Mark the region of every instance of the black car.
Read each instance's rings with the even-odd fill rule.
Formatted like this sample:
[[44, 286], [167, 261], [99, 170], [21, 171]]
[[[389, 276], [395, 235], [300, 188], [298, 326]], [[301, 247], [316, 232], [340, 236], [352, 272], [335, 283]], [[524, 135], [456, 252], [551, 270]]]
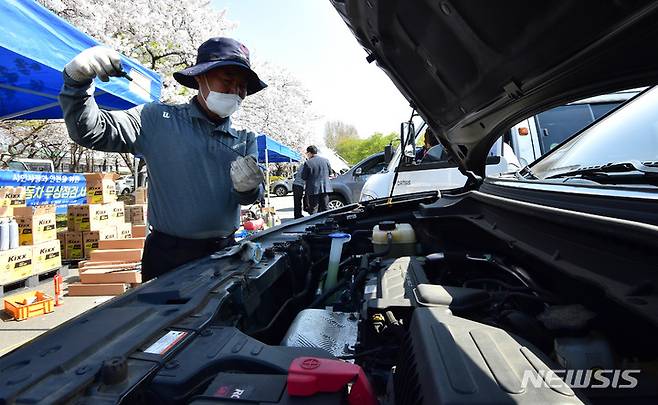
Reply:
[[562, 143], [529, 167], [509, 176], [483, 179], [487, 154], [494, 141], [520, 120], [566, 102], [622, 89], [658, 84], [657, 3], [645, 1], [509, 1], [505, 2], [366, 0], [331, 1], [373, 61], [385, 71], [435, 133], [469, 180], [463, 188], [431, 193], [409, 194], [355, 204], [270, 228], [252, 239], [265, 250], [260, 263], [244, 262], [238, 257], [202, 258], [101, 305], [0, 358], [0, 399], [4, 403], [70, 403], [451, 404], [658, 404], [658, 208], [658, 89], [648, 90]]

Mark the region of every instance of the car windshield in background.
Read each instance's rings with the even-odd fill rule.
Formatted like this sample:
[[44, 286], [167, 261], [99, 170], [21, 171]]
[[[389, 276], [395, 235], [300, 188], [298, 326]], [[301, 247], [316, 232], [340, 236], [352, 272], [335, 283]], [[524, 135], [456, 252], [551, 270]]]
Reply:
[[[624, 164], [630, 162], [638, 162], [634, 165], [627, 165], [630, 171], [636, 171], [642, 174], [641, 170], [636, 169], [644, 164], [654, 167], [654, 162], [658, 161], [658, 106], [658, 88], [652, 88], [629, 103], [586, 130], [531, 166], [532, 175], [541, 180], [569, 174], [575, 176], [613, 171], [618, 174], [621, 170], [619, 164]], [[602, 166], [611, 167], [615, 170], [608, 170]]]
[[541, 136], [539, 137], [542, 154], [545, 154], [573, 135], [618, 106], [621, 102], [616, 103], [586, 104], [578, 104], [561, 106], [544, 112], [537, 115], [537, 122], [541, 132]]

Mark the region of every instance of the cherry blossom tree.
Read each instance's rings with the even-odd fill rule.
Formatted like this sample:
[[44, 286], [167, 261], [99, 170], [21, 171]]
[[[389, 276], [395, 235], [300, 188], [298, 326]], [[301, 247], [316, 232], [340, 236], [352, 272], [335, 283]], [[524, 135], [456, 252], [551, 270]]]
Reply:
[[[95, 39], [159, 73], [163, 81], [161, 101], [169, 103], [185, 103], [197, 92], [178, 84], [172, 77], [173, 72], [194, 64], [198, 46], [208, 38], [216, 36], [229, 36], [238, 24], [227, 19], [226, 11], [213, 8], [208, 0], [189, 0], [182, 2], [162, 0], [37, 0], [43, 5]], [[255, 60], [252, 67], [268, 85], [266, 89], [245, 99], [239, 112], [233, 116], [234, 125], [260, 133], [265, 133], [277, 140], [294, 148], [302, 150], [311, 134], [313, 122], [320, 117], [313, 111], [310, 94], [300, 81], [285, 69], [265, 61]], [[5, 145], [12, 145], [13, 152], [4, 156], [21, 156], [32, 153], [34, 145], [50, 145], [50, 155], [59, 159], [59, 154], [64, 152], [74, 169], [83, 160], [115, 161], [117, 154], [100, 155], [96, 152], [85, 152], [79, 147], [71, 146], [62, 121], [47, 120], [33, 123], [3, 123]], [[132, 156], [121, 153], [121, 158], [132, 172]], [[24, 144], [33, 145], [22, 150], [19, 146]]]
[[259, 134], [264, 133], [276, 140], [301, 151], [305, 147], [312, 135], [313, 122], [319, 119], [319, 115], [312, 109], [312, 102], [308, 91], [299, 80], [284, 68], [267, 62], [256, 61], [253, 68], [268, 85], [266, 89], [247, 97], [242, 104], [241, 109], [232, 117], [236, 126], [251, 130]]

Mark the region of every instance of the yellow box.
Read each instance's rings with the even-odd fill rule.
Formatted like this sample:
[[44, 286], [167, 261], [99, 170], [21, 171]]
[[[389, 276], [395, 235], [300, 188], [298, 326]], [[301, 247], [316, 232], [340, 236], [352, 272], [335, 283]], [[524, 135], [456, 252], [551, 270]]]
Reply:
[[84, 253], [84, 258], [89, 258], [92, 251], [98, 249], [99, 241], [104, 240], [116, 239], [116, 226], [109, 226], [103, 229], [95, 231], [86, 231], [83, 233]]
[[21, 245], [33, 245], [57, 239], [56, 220], [55, 205], [44, 205], [35, 207], [18, 207], [14, 208], [14, 215], [19, 227], [19, 240]]
[[110, 223], [115, 224], [122, 224], [126, 222], [125, 217], [125, 209], [123, 201], [117, 201], [117, 202], [106, 204], [105, 205], [108, 211]]
[[67, 257], [66, 250], [66, 232], [68, 231], [59, 231], [57, 234], [57, 238], [60, 243], [60, 251], [62, 259]]
[[79, 205], [68, 205], [67, 208], [67, 227], [69, 231], [74, 231], [76, 228], [76, 222], [77, 214], [79, 207]]
[[61, 267], [62, 261], [61, 249], [59, 240], [55, 240], [35, 245], [33, 247], [33, 274], [40, 274]]
[[64, 258], [73, 260], [78, 259], [84, 259], [84, 254], [83, 233], [78, 231], [67, 231], [64, 236], [66, 249], [65, 250], [66, 254], [65, 254]]
[[118, 239], [128, 239], [132, 238], [132, 224], [128, 223], [122, 223], [124, 224], [119, 224], [115, 225], [116, 230], [116, 234], [115, 238]]
[[32, 263], [32, 246], [21, 246], [17, 248], [4, 251], [0, 251], [0, 284], [5, 284], [24, 279], [32, 275], [33, 266]]
[[84, 175], [86, 180], [87, 196], [87, 204], [98, 204], [115, 202], [117, 198], [115, 180], [119, 177], [114, 173], [90, 173]]
[[23, 187], [0, 187], [0, 207], [24, 207], [26, 204], [26, 189]]
[[110, 217], [110, 213], [108, 209], [108, 205], [98, 204], [79, 205], [75, 211], [75, 222], [74, 231], [94, 231], [103, 229], [112, 223]]

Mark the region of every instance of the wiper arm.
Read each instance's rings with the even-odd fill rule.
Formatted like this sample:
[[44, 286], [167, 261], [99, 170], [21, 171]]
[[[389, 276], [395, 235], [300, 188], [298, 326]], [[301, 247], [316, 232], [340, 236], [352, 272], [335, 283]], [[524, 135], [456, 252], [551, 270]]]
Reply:
[[531, 170], [528, 164], [521, 169], [515, 172], [515, 176], [518, 178], [523, 179], [527, 179], [534, 180], [538, 179]]
[[636, 172], [641, 176], [658, 176], [658, 162], [641, 162], [633, 160], [634, 161], [620, 162], [612, 162], [600, 165], [585, 166], [546, 177], [546, 179], [550, 179], [576, 176], [580, 175], [591, 176], [601, 175], [615, 173], [625, 173]]

